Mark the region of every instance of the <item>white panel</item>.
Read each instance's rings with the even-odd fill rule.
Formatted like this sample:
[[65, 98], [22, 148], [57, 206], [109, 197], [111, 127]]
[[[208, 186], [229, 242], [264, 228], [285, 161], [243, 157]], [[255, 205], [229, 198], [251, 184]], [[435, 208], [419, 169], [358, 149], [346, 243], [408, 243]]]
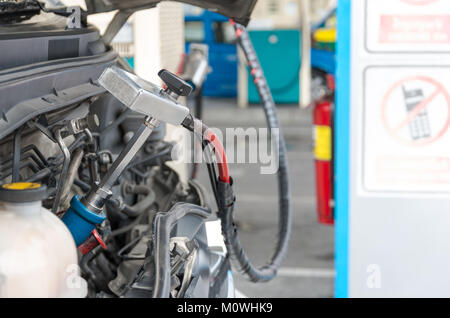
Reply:
[[[397, 43], [395, 49], [376, 42], [380, 37], [379, 22], [381, 16], [392, 13], [399, 4], [413, 6], [420, 2], [421, 10], [401, 11], [406, 19], [420, 15], [450, 15], [450, 2], [446, 0], [352, 0], [351, 68], [350, 165], [349, 258], [349, 297], [416, 297], [421, 296], [450, 297], [450, 277], [447, 268], [450, 263], [450, 178], [448, 170], [450, 137], [448, 129], [449, 106], [447, 93], [450, 89], [450, 56], [438, 53], [440, 45], [433, 48], [433, 53], [425, 51], [434, 45], [422, 46], [421, 51], [414, 49], [417, 44]], [[366, 10], [367, 3], [374, 7], [370, 10]], [[421, 119], [422, 123], [415, 123], [414, 119]], [[366, 31], [366, 21], [371, 27]]]

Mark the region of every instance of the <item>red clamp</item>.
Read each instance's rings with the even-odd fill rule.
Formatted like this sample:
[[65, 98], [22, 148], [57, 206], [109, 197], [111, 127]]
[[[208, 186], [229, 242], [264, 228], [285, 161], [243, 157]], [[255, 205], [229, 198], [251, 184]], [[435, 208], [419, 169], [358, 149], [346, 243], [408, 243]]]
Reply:
[[91, 233], [91, 234], [88, 238], [83, 244], [78, 247], [78, 249], [82, 255], [86, 255], [88, 253], [93, 249], [100, 244], [106, 251], [107, 247], [105, 243], [102, 239], [100, 235], [95, 228]]

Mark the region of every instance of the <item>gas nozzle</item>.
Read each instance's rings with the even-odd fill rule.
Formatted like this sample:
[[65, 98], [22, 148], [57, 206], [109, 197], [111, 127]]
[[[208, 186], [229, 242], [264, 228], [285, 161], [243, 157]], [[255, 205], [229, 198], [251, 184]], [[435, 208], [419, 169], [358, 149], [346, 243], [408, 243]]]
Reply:
[[188, 108], [176, 102], [177, 96], [188, 96], [193, 89], [187, 83], [166, 70], [160, 71], [160, 75], [168, 87], [166, 91], [154, 84], [146, 81], [122, 69], [115, 66], [111, 66], [104, 71], [99, 79], [99, 83], [115, 97], [127, 107], [134, 111], [174, 125], [180, 125], [189, 113]]
[[147, 140], [154, 129], [158, 126], [160, 121], [176, 125], [181, 125], [189, 114], [188, 108], [176, 102], [177, 93], [184, 96], [189, 95], [192, 89], [188, 84], [164, 69], [160, 75], [169, 88], [165, 90], [117, 67], [113, 66], [105, 70], [98, 80], [100, 84], [128, 108], [146, 116], [142, 124], [99, 182], [94, 185], [89, 192], [83, 198], [76, 196], [72, 198], [70, 208], [63, 217], [63, 221], [71, 232], [78, 247], [85, 242], [97, 225], [103, 222], [105, 218], [103, 211], [104, 204], [112, 194], [111, 189], [117, 180]]
[[208, 63], [209, 55], [209, 49], [207, 45], [203, 44], [192, 43], [190, 46], [190, 51], [186, 57], [185, 64], [183, 71], [182, 76], [185, 80], [194, 86], [194, 90], [198, 90], [198, 88], [202, 87], [207, 75], [212, 71]]

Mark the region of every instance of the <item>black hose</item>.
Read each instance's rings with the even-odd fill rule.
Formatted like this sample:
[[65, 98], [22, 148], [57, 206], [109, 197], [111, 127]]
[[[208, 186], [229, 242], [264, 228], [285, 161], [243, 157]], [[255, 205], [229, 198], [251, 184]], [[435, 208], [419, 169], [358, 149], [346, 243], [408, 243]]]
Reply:
[[138, 201], [134, 205], [130, 206], [126, 204], [120, 204], [120, 211], [130, 217], [134, 218], [142, 214], [150, 208], [154, 204], [156, 197], [155, 192], [148, 187], [143, 186], [135, 185], [130, 193], [145, 195], [145, 197]]
[[120, 124], [127, 119], [127, 118], [132, 112], [133, 111], [129, 108], [126, 108], [125, 110], [121, 112], [119, 116], [111, 123], [103, 129], [103, 130], [100, 134], [100, 136], [106, 136], [110, 132], [113, 130], [117, 129]]
[[253, 282], [268, 281], [274, 278], [281, 263], [287, 252], [291, 228], [290, 194], [289, 177], [285, 142], [283, 136], [280, 132], [280, 127], [274, 101], [254, 48], [245, 27], [237, 23], [233, 23], [235, 29], [239, 44], [243, 50], [251, 70], [251, 72], [261, 100], [266, 118], [267, 124], [270, 129], [270, 136], [272, 141], [278, 141], [278, 150], [279, 166], [277, 175], [278, 179], [279, 210], [278, 215], [279, 222], [278, 229], [277, 240], [274, 253], [267, 265], [257, 269], [250, 261], [246, 255], [239, 241], [236, 228], [233, 222], [234, 202], [234, 196], [232, 192], [232, 185], [225, 183], [219, 181], [219, 199], [221, 207], [219, 213], [222, 224], [222, 231], [227, 249], [233, 264], [240, 272], [244, 277]]
[[170, 295], [171, 276], [170, 255], [170, 234], [172, 229], [178, 221], [187, 215], [196, 215], [203, 218], [208, 218], [210, 215], [210, 211], [202, 207], [193, 204], [185, 203], [178, 203], [173, 206], [169, 212], [165, 213], [157, 213], [153, 221], [153, 255], [155, 267], [155, 280], [153, 292], [153, 298], [168, 298]]
[[146, 157], [145, 158], [138, 161], [133, 162], [128, 165], [127, 169], [134, 168], [141, 165], [152, 165], [154, 160], [169, 154], [170, 156], [172, 149], [171, 145], [164, 148], [164, 149], [157, 153], [155, 153]]
[[128, 224], [124, 226], [114, 230], [108, 235], [108, 240], [114, 237], [128, 232], [129, 231], [141, 222], [142, 219], [145, 214], [143, 214], [145, 213], [141, 214]]

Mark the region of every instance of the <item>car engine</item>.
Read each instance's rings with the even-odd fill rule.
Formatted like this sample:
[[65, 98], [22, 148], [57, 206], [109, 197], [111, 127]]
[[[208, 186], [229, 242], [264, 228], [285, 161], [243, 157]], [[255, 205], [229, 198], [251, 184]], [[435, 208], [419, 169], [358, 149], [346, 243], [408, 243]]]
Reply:
[[[179, 96], [189, 96], [193, 85], [164, 69], [158, 74], [165, 85], [163, 89], [136, 77], [128, 65], [109, 45], [108, 34], [101, 36], [98, 30], [86, 22], [87, 14], [119, 9], [112, 24], [126, 21], [132, 7], [136, 9], [154, 7], [159, 1], [135, 1], [119, 2], [87, 1], [88, 12], [76, 7], [49, 9], [41, 1], [0, 1], [0, 139], [0, 182], [4, 190], [0, 197], [9, 200], [23, 207], [39, 193], [43, 208], [49, 211], [67, 226], [77, 246], [78, 267], [75, 271], [81, 275], [85, 296], [106, 298], [121, 297], [234, 297], [230, 255], [248, 270], [252, 269], [238, 243], [232, 236], [237, 232], [232, 221], [234, 196], [226, 162], [226, 157], [220, 143], [206, 126], [191, 116], [188, 109], [177, 101]], [[182, 126], [204, 139], [203, 146], [218, 158], [218, 178], [212, 163], [208, 165], [222, 226], [214, 214], [205, 188], [194, 179], [183, 182], [178, 174], [168, 163], [175, 159], [174, 143], [165, 141], [166, 123]], [[256, 1], [235, 0], [225, 5], [209, 1], [183, 1], [208, 7], [213, 3], [227, 15], [245, 24]], [[267, 275], [253, 274], [252, 281], [272, 279], [277, 265], [266, 268]], [[289, 236], [289, 227], [284, 227], [282, 235]], [[4, 276], [0, 257], [0, 277]], [[61, 295], [49, 293], [44, 296], [56, 297]], [[13, 190], [25, 190], [20, 196]], [[4, 286], [0, 278], [0, 295]], [[208, 70], [202, 63], [202, 70]]]

